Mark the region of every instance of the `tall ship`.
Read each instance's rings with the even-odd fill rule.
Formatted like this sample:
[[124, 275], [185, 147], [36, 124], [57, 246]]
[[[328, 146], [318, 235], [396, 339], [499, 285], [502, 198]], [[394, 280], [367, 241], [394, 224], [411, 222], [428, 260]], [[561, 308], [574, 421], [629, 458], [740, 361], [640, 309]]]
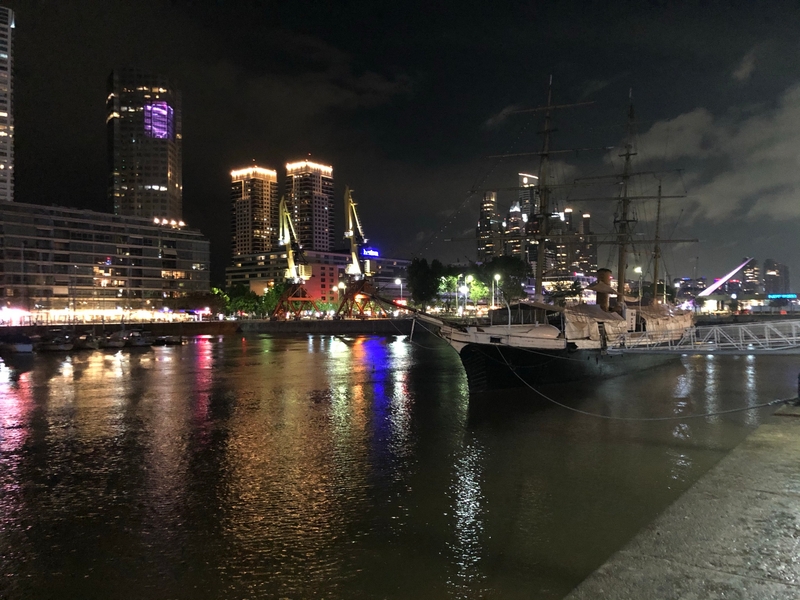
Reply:
[[[634, 371], [648, 369], [677, 359], [679, 354], [665, 351], [693, 328], [693, 312], [682, 310], [660, 298], [658, 292], [658, 265], [660, 258], [659, 220], [662, 195], [660, 183], [657, 196], [633, 196], [628, 192], [631, 178], [639, 175], [632, 170], [634, 151], [634, 115], [632, 101], [629, 109], [627, 134], [624, 146], [622, 172], [612, 175], [619, 187], [612, 243], [616, 248], [617, 269], [616, 288], [612, 283], [612, 270], [598, 269], [595, 282], [587, 287], [596, 293], [596, 304], [582, 303], [561, 306], [549, 302], [545, 287], [545, 247], [561, 236], [548, 230], [551, 213], [548, 162], [552, 151], [550, 147], [551, 117], [554, 109], [565, 107], [552, 105], [552, 80], [546, 105], [537, 110], [544, 113], [543, 145], [538, 176], [538, 232], [525, 236], [535, 240], [537, 250], [534, 300], [520, 301], [492, 311], [487, 323], [456, 322], [419, 312], [414, 316], [424, 326], [432, 330], [458, 352], [466, 372], [471, 393], [486, 390], [569, 382], [584, 379], [613, 377]], [[646, 241], [653, 247], [653, 293], [645, 302], [642, 298], [641, 283], [638, 298], [625, 297], [625, 287], [628, 255], [633, 242], [631, 201], [655, 198], [658, 202], [655, 239]]]

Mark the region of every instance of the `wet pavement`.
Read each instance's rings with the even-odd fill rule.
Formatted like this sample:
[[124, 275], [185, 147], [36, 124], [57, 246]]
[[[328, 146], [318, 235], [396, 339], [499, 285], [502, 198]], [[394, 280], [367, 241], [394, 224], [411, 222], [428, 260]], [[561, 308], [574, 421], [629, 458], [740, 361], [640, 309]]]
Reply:
[[698, 599], [783, 599], [800, 597], [800, 415], [800, 407], [784, 406], [661, 515], [565, 598], [569, 600], [597, 599], [615, 600], [648, 598], [689, 600]]

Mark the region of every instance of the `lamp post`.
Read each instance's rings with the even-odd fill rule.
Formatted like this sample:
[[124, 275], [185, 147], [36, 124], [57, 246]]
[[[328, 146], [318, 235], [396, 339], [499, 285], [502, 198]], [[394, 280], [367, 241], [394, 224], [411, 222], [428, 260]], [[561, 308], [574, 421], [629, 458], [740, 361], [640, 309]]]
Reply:
[[338, 300], [341, 305], [342, 298], [341, 300], [341, 295], [344, 290], [346, 286], [346, 285], [343, 281], [339, 281], [338, 286], [337, 286], [339, 291]]
[[395, 280], [395, 284], [400, 286], [400, 300], [402, 304], [403, 298], [403, 284], [401, 279], [400, 278], [396, 278]]
[[469, 294], [470, 287], [473, 281], [474, 281], [474, 277], [472, 275], [468, 275], [465, 281], [467, 285], [466, 284], [467, 291], [465, 292], [464, 307], [465, 312], [467, 308], [468, 293]]
[[638, 266], [634, 268], [634, 272], [638, 274], [639, 276], [638, 298], [641, 304], [642, 296], [642, 267]]
[[492, 292], [492, 304], [493, 308], [497, 304], [496, 299], [496, 292], [499, 292], [499, 282], [501, 278], [500, 274], [495, 274], [493, 278], [492, 285], [493, 285]]

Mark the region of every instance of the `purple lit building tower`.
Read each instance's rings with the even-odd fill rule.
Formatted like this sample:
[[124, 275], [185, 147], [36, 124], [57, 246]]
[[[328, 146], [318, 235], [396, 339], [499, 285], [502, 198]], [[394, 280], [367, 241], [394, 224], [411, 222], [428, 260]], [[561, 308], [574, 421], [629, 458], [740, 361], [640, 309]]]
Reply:
[[109, 162], [108, 194], [115, 214], [181, 221], [182, 217], [182, 157], [181, 96], [173, 81], [166, 77], [128, 68], [114, 70], [109, 77], [106, 115]]

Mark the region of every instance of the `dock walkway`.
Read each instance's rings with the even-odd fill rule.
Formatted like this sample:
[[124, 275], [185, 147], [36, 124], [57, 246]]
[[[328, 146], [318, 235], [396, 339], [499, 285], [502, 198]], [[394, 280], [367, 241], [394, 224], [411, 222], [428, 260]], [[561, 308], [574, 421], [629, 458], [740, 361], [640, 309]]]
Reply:
[[800, 407], [785, 406], [780, 409], [654, 521], [567, 596], [565, 600], [720, 599], [779, 599], [800, 598]]

